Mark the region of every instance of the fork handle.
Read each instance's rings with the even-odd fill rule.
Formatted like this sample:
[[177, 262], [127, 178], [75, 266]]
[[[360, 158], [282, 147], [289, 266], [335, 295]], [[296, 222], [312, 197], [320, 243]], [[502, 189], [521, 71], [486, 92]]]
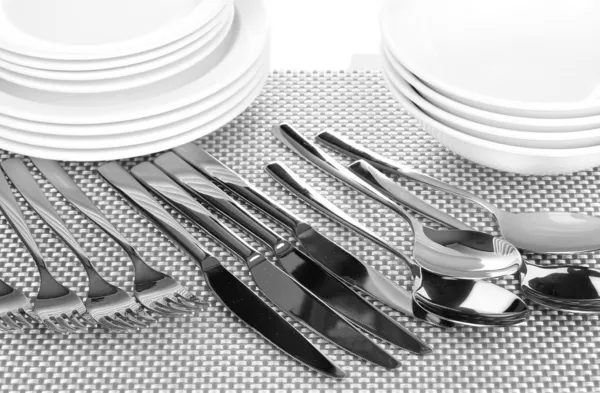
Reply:
[[17, 158], [14, 158], [4, 161], [0, 164], [10, 180], [28, 203], [38, 214], [47, 225], [52, 228], [59, 238], [61, 238], [81, 262], [85, 268], [90, 278], [93, 276], [99, 276], [90, 259], [66, 226], [54, 208], [50, 203], [27, 168], [22, 159]]
[[131, 244], [108, 220], [99, 209], [87, 196], [68, 174], [58, 162], [39, 158], [31, 158], [31, 160], [49, 182], [64, 196], [66, 200], [85, 216], [93, 222], [126, 251], [128, 255], [137, 255], [137, 253]]
[[16, 199], [3, 173], [0, 173], [0, 208], [4, 214], [7, 220], [11, 225], [31, 255], [40, 273], [44, 272], [49, 274], [48, 268], [45, 262], [42, 254], [35, 241], [34, 237], [29, 229]]

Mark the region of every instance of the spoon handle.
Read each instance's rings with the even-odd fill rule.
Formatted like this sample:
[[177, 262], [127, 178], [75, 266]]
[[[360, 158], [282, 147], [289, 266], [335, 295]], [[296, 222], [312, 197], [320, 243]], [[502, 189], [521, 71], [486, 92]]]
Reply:
[[[498, 208], [479, 196], [455, 186], [450, 185], [435, 178], [393, 161], [376, 153], [329, 130], [325, 130], [317, 135], [316, 139], [332, 149], [356, 159], [362, 159], [379, 169], [386, 172], [396, 174], [404, 177], [430, 186], [436, 189], [447, 192], [471, 201], [478, 204], [493, 214], [497, 213]], [[410, 207], [419, 212], [419, 210], [411, 205]], [[429, 217], [437, 220], [434, 217]]]
[[274, 127], [271, 132], [281, 141], [293, 151], [326, 173], [341, 181], [391, 209], [408, 221], [415, 232], [420, 232], [422, 229], [422, 224], [391, 199], [382, 194], [331, 157], [315, 146], [297, 131], [287, 124], [281, 124]]
[[[388, 197], [405, 204], [414, 199], [420, 199], [412, 194], [401, 185], [395, 182], [373, 166], [365, 161], [360, 160], [351, 164], [348, 168], [360, 178]], [[417, 212], [430, 217], [435, 216], [437, 221], [443, 224], [457, 229], [468, 230], [472, 230], [472, 228], [453, 217], [428, 204], [424, 204]]]
[[265, 171], [272, 177], [291, 192], [305, 202], [317, 210], [334, 220], [367, 238], [401, 258], [411, 269], [415, 267], [413, 261], [399, 250], [381, 238], [350, 216], [337, 207], [315, 190], [284, 164], [278, 162], [274, 162], [265, 166]]

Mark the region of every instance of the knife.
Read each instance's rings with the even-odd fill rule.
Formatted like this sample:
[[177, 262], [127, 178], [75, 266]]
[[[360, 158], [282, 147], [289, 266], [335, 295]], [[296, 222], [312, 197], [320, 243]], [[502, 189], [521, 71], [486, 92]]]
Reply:
[[252, 291], [232, 274], [214, 257], [204, 250], [200, 243], [175, 220], [147, 191], [135, 178], [116, 162], [111, 162], [100, 167], [97, 172], [133, 206], [153, 223], [196, 262], [200, 268], [209, 287], [219, 301], [241, 320], [269, 342], [290, 356], [311, 369], [333, 378], [343, 378], [347, 375], [316, 348], [306, 338]]
[[293, 277], [331, 307], [360, 327], [380, 338], [416, 354], [424, 354], [433, 351], [424, 342], [355, 293], [341, 281], [323, 269], [320, 265], [269, 228], [226, 194], [175, 153], [168, 152], [155, 159], [154, 163], [191, 194], [227, 216], [265, 244], [271, 249], [284, 271]]
[[141, 183], [175, 208], [208, 233], [216, 240], [237, 255], [246, 263], [255, 282], [264, 295], [282, 310], [306, 325], [341, 348], [359, 357], [388, 369], [398, 368], [400, 363], [359, 331], [356, 327], [300, 284], [266, 259], [267, 258], [253, 248], [226, 227], [182, 188], [150, 161], [132, 167], [131, 172]]
[[374, 268], [364, 263], [344, 249], [320, 233], [309, 224], [292, 214], [257, 188], [247, 182], [229, 168], [194, 143], [189, 143], [174, 149], [174, 152], [212, 181], [228, 189], [290, 230], [310, 256], [333, 274], [364, 293], [398, 311], [441, 327], [453, 327], [454, 324], [426, 311], [413, 301], [412, 296], [408, 291], [392, 281]]

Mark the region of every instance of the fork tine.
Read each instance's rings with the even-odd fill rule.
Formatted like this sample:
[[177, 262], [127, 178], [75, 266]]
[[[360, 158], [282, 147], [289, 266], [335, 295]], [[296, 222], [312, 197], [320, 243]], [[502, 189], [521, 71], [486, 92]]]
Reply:
[[39, 317], [35, 312], [33, 309], [22, 309], [24, 310], [20, 310], [21, 315], [22, 315], [29, 321], [33, 324], [39, 324], [41, 321]]
[[120, 314], [116, 313], [111, 319], [113, 323], [121, 327], [126, 330], [138, 330], [138, 327], [130, 322]]
[[102, 317], [97, 321], [101, 326], [106, 328], [110, 330], [120, 331], [124, 331], [128, 330], [127, 328], [115, 323], [117, 321], [113, 321], [112, 318], [108, 317]]
[[21, 327], [25, 329], [30, 329], [34, 327], [32, 323], [27, 320], [19, 311], [12, 313], [8, 315], [10, 316], [19, 323], [20, 323]]
[[74, 325], [77, 329], [83, 330], [87, 330], [87, 326], [83, 323], [81, 321], [83, 318], [79, 312], [75, 311], [74, 311], [70, 317], [69, 320], [73, 326]]
[[176, 299], [173, 299], [169, 297], [168, 296], [165, 300], [169, 307], [186, 314], [190, 313], [194, 310], [186, 305], [180, 302]]
[[148, 326], [141, 320], [136, 318], [135, 314], [133, 312], [129, 311], [130, 312], [125, 312], [124, 314], [118, 313], [116, 316], [129, 323], [135, 326], [138, 330], [141, 329], [145, 328]]
[[69, 331], [61, 327], [56, 323], [49, 318], [43, 320], [44, 325], [51, 330], [63, 334], [67, 334], [70, 332]]
[[62, 316], [60, 316], [56, 318], [57, 324], [64, 328], [69, 332], [67, 333], [76, 333], [77, 331], [77, 329], [70, 324], [67, 319], [66, 319]]
[[14, 330], [21, 330], [23, 329], [21, 325], [20, 325], [16, 322], [7, 314], [4, 314], [0, 316], [0, 318], [5, 324], [9, 326]]
[[156, 319], [151, 315], [143, 308], [141, 308], [137, 311], [136, 315], [139, 319], [143, 320], [148, 325], [150, 325], [156, 322]]
[[184, 293], [178, 295], [184, 298], [188, 301], [204, 306], [207, 304], [201, 299], [201, 298], [194, 294], [188, 291], [187, 291]]
[[10, 333], [17, 331], [13, 327], [7, 324], [2, 320], [0, 320], [0, 330], [7, 332], [12, 332]]
[[153, 304], [154, 309], [163, 314], [171, 316], [177, 316], [185, 314], [185, 312], [181, 312], [175, 309], [174, 309], [168, 305], [158, 301]]
[[199, 302], [195, 301], [190, 298], [187, 298], [179, 294], [175, 294], [175, 298], [182, 304], [190, 308], [191, 309], [196, 311], [204, 308], [204, 303]]

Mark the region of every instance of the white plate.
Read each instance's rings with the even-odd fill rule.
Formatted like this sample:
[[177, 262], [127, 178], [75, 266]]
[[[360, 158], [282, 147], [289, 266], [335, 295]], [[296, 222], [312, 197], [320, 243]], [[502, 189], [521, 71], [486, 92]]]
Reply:
[[223, 8], [207, 23], [188, 35], [180, 39], [166, 45], [161, 46], [154, 49], [126, 56], [95, 60], [61, 60], [45, 59], [21, 55], [0, 50], [0, 58], [4, 63], [8, 62], [17, 66], [43, 70], [64, 71], [79, 71], [81, 72], [99, 70], [107, 70], [115, 68], [124, 67], [149, 61], [172, 53], [194, 42], [211, 30], [220, 17], [227, 13], [230, 5], [233, 4], [233, 0], [224, 0]]
[[0, 77], [11, 83], [38, 90], [61, 93], [80, 94], [92, 94], [112, 92], [136, 88], [154, 83], [178, 74], [198, 64], [207, 64], [207, 70], [214, 62], [212, 58], [222, 55], [228, 48], [224, 44], [232, 23], [234, 15], [231, 15], [227, 21], [207, 37], [208, 42], [200, 42], [200, 47], [195, 50], [185, 50], [186, 56], [160, 67], [132, 75], [108, 79], [85, 81], [77, 80], [71, 81], [52, 80], [19, 74], [0, 68]]
[[0, 135], [5, 135], [5, 139], [25, 144], [42, 146], [50, 148], [67, 149], [90, 149], [90, 145], [95, 149], [102, 149], [117, 148], [127, 146], [133, 146], [163, 139], [167, 136], [174, 136], [198, 127], [207, 122], [226, 109], [235, 101], [237, 96], [244, 97], [251, 92], [268, 71], [268, 66], [266, 57], [268, 50], [259, 63], [231, 85], [209, 97], [194, 104], [194, 109], [188, 117], [182, 118], [178, 121], [159, 126], [125, 134], [111, 135], [49, 136], [49, 135], [27, 132], [17, 129], [0, 127]]
[[381, 15], [381, 27], [383, 36], [394, 56], [408, 69], [432, 88], [454, 100], [482, 109], [517, 116], [549, 118], [581, 117], [600, 115], [600, 51], [592, 49], [600, 47], [600, 2], [593, 0], [513, 0], [491, 1], [469, 0], [387, 0]]
[[592, 168], [600, 165], [600, 146], [588, 148], [568, 149], [540, 149], [526, 148], [500, 144], [471, 136], [455, 130], [440, 123], [430, 117], [422, 111], [409, 99], [393, 86], [386, 73], [383, 73], [389, 88], [402, 107], [415, 117], [426, 131], [442, 144], [455, 153], [465, 158], [481, 165], [503, 171], [531, 175], [550, 175], [567, 174]]
[[125, 56], [150, 50], [173, 42], [188, 35], [208, 22], [223, 7], [223, 0], [2, 0], [0, 4], [0, 49], [18, 54], [41, 58], [67, 60], [80, 60], [101, 59]]
[[[37, 135], [38, 138], [51, 138], [79, 140], [100, 136], [116, 137], [120, 139], [122, 134], [134, 133], [171, 124], [195, 115], [218, 102], [224, 91], [231, 91], [240, 90], [248, 81], [252, 74], [256, 74], [263, 65], [263, 58], [259, 57], [239, 78], [233, 80], [220, 90], [211, 95], [202, 98], [198, 101], [181, 108], [153, 116], [130, 121], [93, 125], [78, 125], [56, 124], [33, 122], [0, 115], [0, 127], [17, 130], [23, 133]], [[269, 51], [266, 46], [261, 50], [261, 54]]]
[[[200, 36], [194, 41], [180, 49], [166, 55], [151, 60], [122, 67], [101, 70], [81, 71], [58, 71], [27, 67], [5, 61], [0, 59], [0, 70], [6, 70], [9, 75], [18, 75], [53, 81], [90, 81], [102, 80], [118, 78], [139, 74], [159, 68], [173, 63], [199, 51], [217, 37], [224, 29], [228, 29], [233, 22], [234, 10], [233, 4], [227, 7], [227, 12], [222, 12], [219, 17], [210, 22], [206, 28], [205, 33]], [[10, 77], [5, 79], [11, 81]]]
[[522, 131], [493, 127], [468, 120], [445, 111], [439, 108], [420, 96], [414, 88], [396, 72], [396, 67], [386, 55], [384, 61], [387, 68], [387, 76], [395, 85], [398, 90], [428, 115], [437, 121], [464, 133], [487, 140], [515, 146], [536, 148], [555, 149], [574, 148], [596, 146], [600, 144], [600, 129], [571, 132], [563, 132], [547, 133]]
[[262, 79], [251, 93], [239, 101], [227, 111], [216, 117], [211, 121], [197, 128], [175, 136], [168, 136], [163, 139], [139, 145], [105, 149], [96, 149], [92, 148], [88, 150], [72, 149], [54, 149], [41, 146], [23, 144], [0, 137], [0, 147], [19, 154], [47, 159], [69, 161], [105, 161], [121, 159], [145, 155], [167, 150], [189, 142], [204, 136], [216, 130], [230, 122], [247, 108], [258, 97], [268, 78], [267, 72]]
[[395, 71], [405, 80], [424, 98], [431, 103], [444, 110], [455, 115], [472, 121], [491, 126], [522, 131], [549, 133], [547, 132], [566, 132], [587, 130], [600, 128], [600, 116], [557, 119], [518, 117], [492, 112], [469, 106], [449, 98], [430, 88], [419, 79], [400, 64], [385, 47], [384, 51], [393, 64]]
[[96, 124], [113, 123], [139, 119], [164, 113], [184, 107], [213, 94], [240, 77], [260, 55], [267, 39], [269, 30], [265, 7], [262, 0], [235, 0], [236, 15], [229, 40], [233, 41], [227, 53], [207, 73], [205, 68], [199, 70], [194, 67], [172, 77], [150, 85], [115, 93], [107, 93], [82, 96], [38, 91], [26, 88], [0, 80], [0, 114], [31, 121], [61, 124]]

